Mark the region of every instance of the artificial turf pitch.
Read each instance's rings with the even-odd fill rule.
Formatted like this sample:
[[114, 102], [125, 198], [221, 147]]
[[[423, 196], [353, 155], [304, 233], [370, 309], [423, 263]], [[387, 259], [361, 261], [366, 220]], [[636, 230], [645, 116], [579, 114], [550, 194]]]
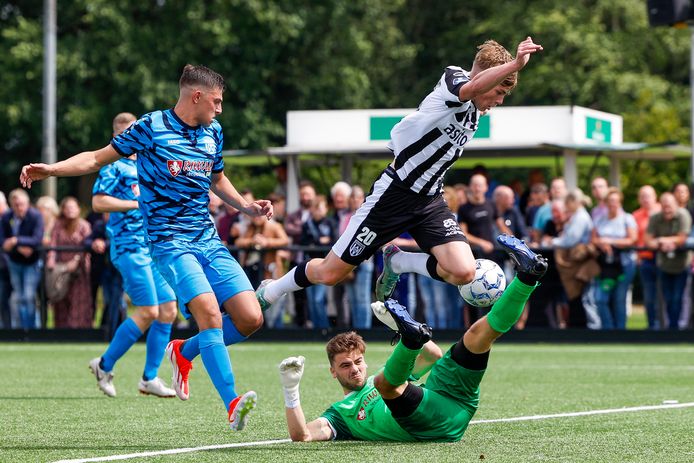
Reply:
[[[108, 398], [98, 390], [86, 363], [104, 350], [104, 344], [0, 344], [0, 462], [49, 462], [67, 459], [81, 459], [239, 442], [258, 442], [287, 438], [277, 364], [289, 355], [305, 355], [307, 362], [301, 390], [302, 404], [308, 420], [317, 417], [330, 403], [340, 398], [340, 389], [330, 375], [323, 345], [315, 343], [262, 343], [252, 341], [230, 348], [238, 392], [254, 389], [260, 398], [245, 431], [235, 434], [228, 430], [224, 409], [198, 358], [191, 374], [191, 397], [188, 402], [139, 395], [136, 385], [144, 363], [144, 344], [138, 344], [115, 366], [117, 398]], [[182, 462], [334, 462], [462, 462], [694, 462], [694, 407], [471, 425], [460, 443], [418, 443], [412, 444], [364, 442], [282, 443], [133, 458], [124, 461]], [[499, 344], [494, 348], [481, 389], [481, 404], [475, 420], [551, 414], [661, 404], [665, 401], [694, 402], [694, 345], [603, 345]], [[383, 364], [392, 347], [383, 343], [371, 343], [365, 355], [372, 374]], [[164, 360], [159, 375], [170, 383], [170, 366]]]

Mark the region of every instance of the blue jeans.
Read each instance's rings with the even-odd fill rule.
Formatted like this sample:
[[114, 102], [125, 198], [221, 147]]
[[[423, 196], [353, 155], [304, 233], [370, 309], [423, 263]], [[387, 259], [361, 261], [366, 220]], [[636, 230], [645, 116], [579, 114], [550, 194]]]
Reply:
[[666, 273], [658, 268], [657, 275], [665, 302], [668, 319], [668, 328], [672, 330], [677, 330], [682, 306], [682, 299], [688, 275], [688, 270], [675, 274]]
[[[11, 329], [10, 300], [11, 286], [9, 272], [6, 266], [4, 267], [0, 267], [0, 327], [7, 329]], [[4, 259], [4, 256], [0, 254], [0, 259]]]
[[602, 280], [598, 280], [595, 290], [595, 298], [602, 329], [617, 329], [622, 330], [626, 328], [626, 314], [627, 310], [626, 303], [627, 294], [633, 280], [636, 268], [635, 263], [631, 263], [622, 268], [621, 280], [614, 281], [610, 284]]
[[352, 328], [363, 329], [370, 329], [372, 325], [372, 313], [370, 308], [371, 298], [371, 285], [374, 268], [373, 259], [368, 259], [359, 265], [354, 271], [354, 279], [345, 284], [347, 291], [350, 306], [352, 323]]
[[648, 328], [654, 330], [660, 329], [660, 318], [658, 312], [657, 271], [654, 259], [643, 259], [639, 268], [640, 278], [643, 290], [643, 299], [648, 321]]
[[323, 329], [324, 328], [328, 328], [329, 324], [327, 314], [327, 309], [326, 286], [322, 285], [314, 285], [306, 288], [308, 303], [309, 317], [315, 328]]
[[427, 323], [430, 327], [437, 329], [447, 329], [449, 316], [453, 312], [454, 308], [453, 300], [448, 300], [447, 286], [454, 286], [447, 283], [424, 276], [418, 275], [422, 297], [425, 303], [425, 315]]
[[37, 312], [36, 295], [38, 284], [40, 279], [39, 262], [27, 265], [8, 261], [8, 267], [12, 286], [11, 303], [10, 301], [11, 310], [12, 328], [32, 329], [37, 328]]

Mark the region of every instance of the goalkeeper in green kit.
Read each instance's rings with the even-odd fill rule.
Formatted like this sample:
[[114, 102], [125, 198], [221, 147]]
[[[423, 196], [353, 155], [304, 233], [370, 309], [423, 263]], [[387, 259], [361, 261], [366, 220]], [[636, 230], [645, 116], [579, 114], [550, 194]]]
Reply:
[[[429, 327], [412, 319], [406, 309], [393, 299], [373, 303], [372, 308], [379, 319], [400, 333], [400, 340], [385, 365], [376, 375], [367, 377], [365, 355], [366, 346], [362, 338], [354, 332], [342, 333], [331, 339], [326, 346], [331, 372], [343, 388], [344, 399], [333, 404], [318, 418], [307, 423], [300, 404], [299, 387], [304, 365], [304, 357], [288, 357], [279, 366], [285, 399], [287, 423], [291, 439], [295, 441], [357, 440], [420, 441], [454, 442], [461, 439], [479, 404], [479, 386], [486, 368], [492, 343], [515, 324], [522, 312], [525, 303], [547, 269], [546, 259], [532, 252], [521, 240], [501, 234], [497, 239], [517, 266], [517, 275], [487, 315], [474, 323], [461, 339], [444, 354], [431, 340], [432, 333]], [[430, 371], [425, 384], [421, 386], [410, 383]]]

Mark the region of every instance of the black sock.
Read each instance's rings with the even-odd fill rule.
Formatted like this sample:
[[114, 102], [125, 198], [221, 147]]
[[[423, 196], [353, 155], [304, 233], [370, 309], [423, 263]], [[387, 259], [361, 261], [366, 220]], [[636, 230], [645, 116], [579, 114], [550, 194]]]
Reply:
[[303, 288], [305, 288], [314, 285], [308, 279], [306, 274], [307, 260], [297, 265], [295, 269], [294, 278], [296, 284]]
[[100, 369], [105, 371], [104, 368], [104, 361], [103, 357], [101, 357], [99, 363], [99, 367]]
[[424, 343], [420, 341], [411, 339], [407, 337], [403, 336], [402, 336], [400, 341], [401, 341], [404, 346], [411, 350], [418, 350], [422, 348]]
[[476, 354], [471, 352], [465, 347], [462, 339], [460, 339], [454, 346], [451, 352], [451, 358], [459, 365], [469, 370], [481, 371], [486, 369], [489, 357], [490, 351], [484, 352], [486, 353]]
[[442, 277], [438, 275], [437, 270], [436, 270], [438, 262], [436, 258], [432, 255], [430, 255], [427, 260], [426, 264], [427, 272], [428, 272], [430, 277], [436, 280], [441, 281], [445, 281]]

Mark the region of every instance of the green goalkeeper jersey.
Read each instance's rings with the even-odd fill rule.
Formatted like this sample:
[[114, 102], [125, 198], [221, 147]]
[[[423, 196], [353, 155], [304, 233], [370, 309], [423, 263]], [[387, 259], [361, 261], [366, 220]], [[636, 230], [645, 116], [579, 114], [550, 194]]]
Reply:
[[379, 440], [404, 441], [413, 441], [418, 440], [401, 427], [393, 417], [390, 410], [386, 405], [382, 397], [374, 385], [374, 376], [370, 376], [362, 389], [346, 395], [344, 399], [333, 404], [321, 416], [328, 420], [335, 433], [335, 438], [339, 440]]

